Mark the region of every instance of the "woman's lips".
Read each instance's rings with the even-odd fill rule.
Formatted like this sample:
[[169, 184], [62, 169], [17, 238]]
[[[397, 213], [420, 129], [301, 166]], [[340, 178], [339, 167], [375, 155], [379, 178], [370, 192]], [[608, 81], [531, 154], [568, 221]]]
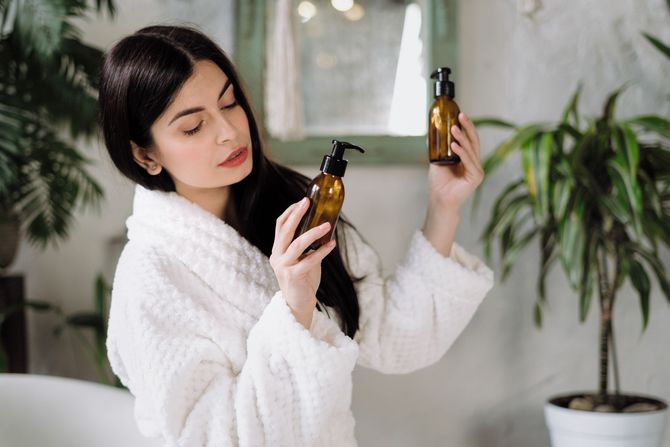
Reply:
[[246, 159], [248, 155], [248, 151], [247, 147], [240, 147], [242, 148], [235, 149], [227, 159], [223, 162], [217, 165], [223, 167], [232, 167], [237, 166], [243, 163]]

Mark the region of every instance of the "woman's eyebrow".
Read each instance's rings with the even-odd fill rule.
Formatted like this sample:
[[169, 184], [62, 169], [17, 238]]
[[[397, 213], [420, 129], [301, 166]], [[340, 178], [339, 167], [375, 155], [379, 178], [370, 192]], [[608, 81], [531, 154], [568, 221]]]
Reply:
[[[192, 107], [194, 108], [189, 108], [176, 113], [169, 123], [168, 126], [173, 123], [177, 119], [186, 115], [202, 111], [205, 108], [201, 107]], [[231, 80], [228, 79], [219, 94], [217, 99], [221, 98], [227, 90], [231, 84]]]

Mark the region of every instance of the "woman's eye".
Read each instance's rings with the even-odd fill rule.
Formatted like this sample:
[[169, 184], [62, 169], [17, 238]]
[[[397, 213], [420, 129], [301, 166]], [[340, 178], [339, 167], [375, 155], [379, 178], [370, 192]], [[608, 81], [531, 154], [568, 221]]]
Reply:
[[223, 107], [222, 109], [229, 109], [233, 108], [239, 104], [236, 99], [234, 102], [229, 105]]
[[[189, 130], [183, 131], [183, 133], [189, 136], [193, 135], [198, 132], [201, 128], [203, 122], [201, 120], [198, 125], [196, 127]], [[234, 102], [229, 105], [223, 107], [220, 109], [231, 109], [239, 105], [238, 101], [236, 99]]]
[[202, 123], [202, 121], [200, 121], [198, 125], [196, 127], [189, 130], [184, 131], [184, 134], [189, 135], [193, 135], [199, 131], [201, 127]]

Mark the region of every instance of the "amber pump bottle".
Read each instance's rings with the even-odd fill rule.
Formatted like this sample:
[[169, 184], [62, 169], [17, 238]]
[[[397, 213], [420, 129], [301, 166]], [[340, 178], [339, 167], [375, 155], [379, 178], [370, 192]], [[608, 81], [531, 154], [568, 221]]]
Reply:
[[429, 113], [428, 144], [430, 162], [435, 164], [448, 165], [455, 164], [460, 162], [460, 157], [452, 151], [451, 144], [454, 140], [453, 136], [450, 129], [454, 125], [461, 127], [458, 121], [458, 116], [460, 111], [458, 106], [454, 100], [455, 94], [455, 90], [454, 83], [449, 80], [449, 76], [451, 72], [450, 68], [446, 67], [439, 67], [432, 73], [431, 78], [436, 79], [434, 86], [434, 95], [435, 99], [431, 106]]
[[354, 149], [364, 154], [365, 150], [360, 147], [350, 143], [333, 139], [332, 154], [324, 156], [320, 169], [321, 173], [315, 177], [309, 185], [306, 194], [310, 201], [309, 207], [298, 226], [294, 239], [309, 230], [326, 222], [330, 222], [331, 227], [328, 233], [313, 243], [307, 250], [315, 250], [332, 239], [345, 196], [345, 191], [342, 179], [344, 175], [348, 161], [343, 158], [345, 149]]

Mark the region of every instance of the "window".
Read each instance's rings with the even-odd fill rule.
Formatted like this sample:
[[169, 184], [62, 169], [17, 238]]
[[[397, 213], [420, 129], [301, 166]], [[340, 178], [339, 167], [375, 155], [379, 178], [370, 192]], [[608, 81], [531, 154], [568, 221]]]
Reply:
[[[294, 0], [293, 5], [297, 30], [296, 54], [299, 59], [305, 137], [299, 141], [282, 141], [263, 129], [268, 150], [280, 161], [287, 164], [318, 164], [331, 147], [332, 138], [351, 142], [366, 148], [366, 155], [356, 158], [356, 164], [427, 163], [427, 109], [433, 101], [431, 71], [438, 66], [450, 66], [454, 72], [454, 80], [458, 82], [456, 62], [456, 0], [360, 0], [345, 12], [335, 10], [338, 0]], [[264, 101], [266, 54], [265, 42], [272, 23], [274, 0], [236, 0], [235, 62], [246, 84], [261, 127], [266, 125]]]

